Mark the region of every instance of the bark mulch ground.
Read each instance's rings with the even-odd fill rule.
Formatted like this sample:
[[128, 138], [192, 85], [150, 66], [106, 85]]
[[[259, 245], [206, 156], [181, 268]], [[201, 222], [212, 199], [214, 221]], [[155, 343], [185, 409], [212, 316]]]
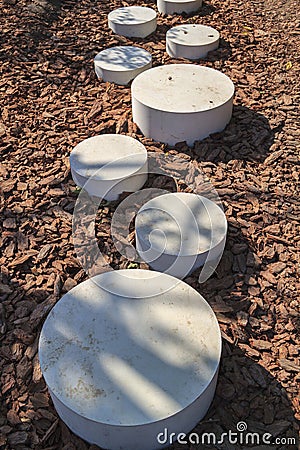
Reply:
[[[71, 239], [72, 213], [78, 192], [71, 179], [68, 158], [71, 149], [84, 138], [100, 133], [126, 133], [141, 140], [150, 151], [172, 154], [193, 162], [206, 174], [217, 189], [224, 206], [229, 224], [228, 238], [224, 255], [216, 273], [205, 283], [199, 286], [196, 272], [186, 280], [208, 299], [218, 318], [223, 335], [223, 349], [217, 393], [207, 416], [195, 429], [196, 433], [236, 431], [238, 421], [245, 421], [249, 431], [272, 434], [273, 446], [256, 445], [252, 448], [294, 449], [298, 446], [287, 441], [298, 436], [300, 413], [298, 390], [300, 382], [298, 277], [299, 259], [299, 129], [297, 121], [299, 104], [299, 9], [296, 0], [230, 0], [205, 2], [201, 11], [191, 16], [159, 16], [157, 33], [142, 40], [115, 36], [107, 29], [107, 14], [111, 9], [137, 3], [121, 1], [0, 0], [1, 29], [0, 132], [1, 175], [0, 332], [1, 401], [0, 408], [0, 449], [96, 449], [72, 434], [58, 417], [54, 409], [40, 371], [37, 352], [38, 337], [45, 316], [62, 294], [87, 277], [76, 258]], [[171, 147], [145, 139], [132, 121], [130, 88], [97, 81], [93, 68], [93, 58], [97, 52], [109, 46], [134, 43], [152, 52], [154, 66], [174, 62], [165, 52], [165, 33], [170, 26], [191, 21], [211, 25], [219, 30], [222, 38], [219, 49], [211, 53], [201, 64], [221, 70], [232, 79], [236, 87], [233, 117], [226, 129], [189, 148], [184, 143]], [[115, 202], [100, 206], [97, 222], [97, 232], [108, 261], [116, 268], [131, 267], [130, 262], [115, 249], [109, 233], [111, 218], [116, 207]], [[172, 449], [245, 449], [252, 445], [224, 443], [215, 445], [173, 444]], [[151, 185], [172, 190], [174, 186], [168, 178], [155, 176]], [[178, 189], [186, 190], [186, 180], [179, 180]], [[142, 1], [138, 5], [156, 6], [152, 1]]]

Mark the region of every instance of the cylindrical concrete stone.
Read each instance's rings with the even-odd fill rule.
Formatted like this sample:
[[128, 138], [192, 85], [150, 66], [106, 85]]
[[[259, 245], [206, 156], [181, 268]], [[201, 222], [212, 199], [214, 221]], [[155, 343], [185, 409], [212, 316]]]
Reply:
[[106, 49], [97, 54], [94, 60], [95, 71], [98, 78], [106, 82], [113, 82], [117, 84], [124, 85], [128, 84], [132, 80], [140, 73], [150, 68], [152, 64], [152, 57], [150, 53], [140, 47], [130, 46], [119, 46]]
[[143, 144], [129, 136], [117, 134], [104, 134], [89, 138], [79, 143], [72, 151], [70, 155], [70, 162], [72, 177], [75, 183], [86, 190], [90, 195], [111, 201], [116, 200], [122, 192], [133, 192], [141, 188], [147, 179], [147, 151]]
[[178, 142], [186, 141], [188, 145], [193, 145], [196, 140], [201, 140], [213, 133], [222, 131], [231, 119], [233, 102], [234, 86], [231, 80], [224, 74], [219, 71], [202, 66], [187, 64], [174, 64], [155, 67], [137, 76], [131, 85], [133, 119], [145, 136], [154, 140], [173, 145]]
[[171, 28], [166, 35], [166, 51], [171, 57], [178, 58], [184, 58], [192, 60], [196, 60], [201, 58], [205, 58], [209, 52], [218, 48], [219, 44], [219, 35], [218, 31], [211, 27], [197, 24], [184, 24]]
[[180, 14], [184, 12], [188, 14], [194, 12], [195, 12], [201, 8], [202, 4], [202, 0], [157, 0], [157, 7], [159, 12], [165, 14], [169, 15], [176, 14], [176, 13]]
[[155, 198], [147, 202], [138, 212], [135, 223], [136, 247], [141, 258], [145, 261], [155, 270], [166, 273], [179, 278], [183, 278], [207, 262], [219, 259], [222, 254], [226, 240], [227, 228], [227, 222], [223, 210], [214, 202], [202, 196], [189, 193], [170, 193]]
[[119, 8], [110, 12], [108, 16], [108, 25], [116, 34], [128, 37], [134, 37], [145, 38], [156, 30], [157, 24], [157, 16], [156, 12], [152, 9], [147, 7], [135, 6], [125, 7]]
[[111, 450], [151, 450], [167, 447], [181, 433], [188, 433], [205, 415], [214, 396], [221, 351], [221, 334], [215, 314], [209, 305], [199, 293], [187, 284], [168, 275], [150, 271], [129, 269], [107, 272], [85, 281], [65, 294], [57, 303], [48, 316], [42, 328], [39, 344], [39, 356], [41, 369], [56, 409], [61, 418], [73, 432], [90, 443]]

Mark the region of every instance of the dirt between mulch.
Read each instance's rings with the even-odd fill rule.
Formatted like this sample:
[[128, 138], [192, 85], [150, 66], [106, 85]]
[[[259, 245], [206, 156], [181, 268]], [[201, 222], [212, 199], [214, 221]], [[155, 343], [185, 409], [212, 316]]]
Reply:
[[[206, 298], [216, 313], [222, 331], [223, 350], [216, 396], [206, 416], [195, 429], [195, 433], [213, 432], [217, 437], [230, 430], [236, 431], [238, 422], [245, 422], [249, 432], [271, 433], [274, 446], [255, 445], [251, 448], [296, 449], [300, 415], [299, 400], [299, 162], [299, 9], [296, 1], [229, 0], [205, 2], [200, 12], [193, 15], [158, 16], [157, 32], [145, 39], [130, 39], [114, 35], [107, 27], [107, 13], [116, 7], [136, 4], [156, 7], [154, 2], [88, 1], [0, 0], [1, 13], [0, 84], [1, 117], [0, 121], [1, 185], [0, 365], [1, 369], [0, 449], [42, 449], [46, 450], [96, 449], [71, 433], [56, 414], [40, 370], [37, 351], [39, 333], [46, 315], [62, 294], [85, 279], [86, 275], [76, 258], [72, 243], [72, 213], [78, 192], [71, 178], [68, 157], [72, 148], [84, 138], [100, 133], [124, 133], [139, 139], [152, 152], [174, 155], [191, 162], [204, 172], [216, 188], [224, 206], [229, 226], [226, 249], [215, 274], [200, 286], [197, 272], [185, 280]], [[165, 33], [173, 25], [190, 22], [211, 25], [221, 33], [220, 48], [207, 56], [200, 64], [220, 70], [231, 78], [236, 88], [232, 121], [223, 132], [215, 134], [189, 148], [185, 143], [172, 147], [145, 139], [132, 121], [130, 86], [123, 87], [97, 80], [93, 68], [93, 58], [101, 49], [120, 44], [136, 44], [153, 53], [153, 66], [184, 61], [171, 59], [165, 52]], [[97, 234], [100, 248], [113, 268], [138, 267], [117, 251], [110, 235], [111, 218], [119, 202], [100, 205], [97, 221]], [[148, 185], [173, 190], [189, 191], [189, 177], [172, 182], [167, 176], [151, 176]], [[227, 442], [217, 444], [172, 444], [171, 449], [246, 449], [252, 445]]]

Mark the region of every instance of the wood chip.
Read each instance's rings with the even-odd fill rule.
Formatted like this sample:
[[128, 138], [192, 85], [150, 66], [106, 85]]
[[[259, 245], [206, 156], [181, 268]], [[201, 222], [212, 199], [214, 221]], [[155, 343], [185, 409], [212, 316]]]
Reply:
[[259, 350], [270, 350], [272, 348], [273, 344], [269, 342], [259, 339], [252, 339], [251, 342], [252, 345]]
[[294, 362], [284, 358], [283, 359], [279, 359], [278, 362], [280, 366], [281, 367], [287, 371], [290, 372], [290, 371], [295, 372], [300, 372], [300, 365], [295, 364]]
[[3, 227], [7, 229], [12, 229], [16, 228], [17, 224], [16, 226], [16, 220], [13, 218], [8, 218], [3, 221]]

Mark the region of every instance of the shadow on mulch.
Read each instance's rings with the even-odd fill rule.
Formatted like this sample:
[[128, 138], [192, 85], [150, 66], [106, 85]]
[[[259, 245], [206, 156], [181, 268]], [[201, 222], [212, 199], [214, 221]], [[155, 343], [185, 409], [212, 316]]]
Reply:
[[292, 425], [294, 421], [291, 403], [280, 383], [261, 366], [247, 356], [236, 346], [223, 341], [223, 347], [216, 393], [212, 404], [203, 420], [195, 427], [187, 437], [181, 440], [187, 440], [186, 444], [173, 443], [168, 450], [206, 449], [246, 450], [252, 448], [257, 450], [265, 448], [276, 449], [297, 449], [297, 434], [294, 430]]
[[51, 22], [57, 19], [59, 9], [60, 9], [64, 0], [35, 0], [30, 3], [24, 8], [24, 12], [35, 18], [49, 22]]
[[189, 13], [182, 13], [182, 17], [187, 18], [193, 18], [202, 17], [206, 16], [211, 15], [216, 11], [216, 9], [212, 4], [205, 2], [203, 2], [200, 10], [198, 11], [193, 12]]
[[209, 52], [205, 60], [210, 62], [223, 61], [228, 60], [232, 55], [232, 48], [228, 40], [224, 39], [225, 38], [220, 38], [219, 42], [219, 46], [216, 50]]
[[[20, 7], [17, 2], [16, 4], [11, 6], [16, 9], [16, 13], [22, 21], [22, 26], [24, 26], [24, 33], [18, 34], [21, 45], [24, 38], [27, 40], [30, 45], [28, 49], [29, 54], [36, 50], [41, 41], [51, 38], [52, 34], [49, 30], [49, 28], [59, 17], [61, 7], [66, 6], [70, 9], [76, 5], [76, 2], [61, 0], [32, 0], [24, 7]], [[24, 48], [22, 48], [22, 53], [24, 52]]]
[[208, 161], [216, 163], [223, 162], [228, 162], [232, 160], [245, 160], [259, 162], [263, 162], [268, 155], [270, 148], [274, 142], [275, 132], [279, 132], [280, 128], [271, 129], [268, 119], [263, 115], [243, 106], [234, 106], [231, 121], [226, 127], [224, 131], [213, 134], [201, 141], [196, 141], [192, 149], [187, 146], [186, 143], [177, 143], [174, 148], [190, 156], [192, 151], [193, 156], [197, 161], [202, 162]]

